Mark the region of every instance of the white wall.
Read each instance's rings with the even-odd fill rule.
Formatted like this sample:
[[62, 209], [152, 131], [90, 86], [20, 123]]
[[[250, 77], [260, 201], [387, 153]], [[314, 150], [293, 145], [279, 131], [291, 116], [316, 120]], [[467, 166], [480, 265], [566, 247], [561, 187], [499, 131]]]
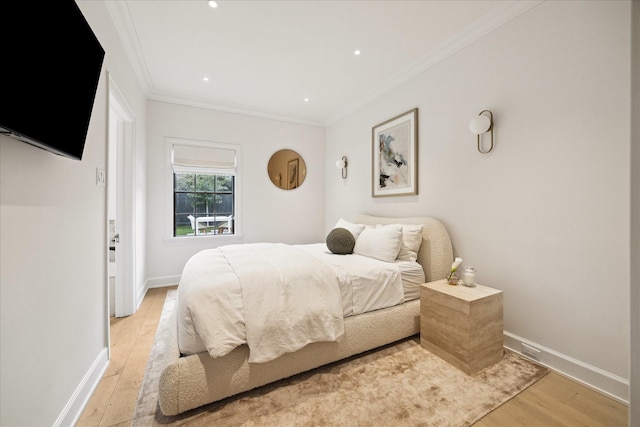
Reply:
[[[149, 286], [176, 284], [185, 263], [191, 255], [205, 248], [216, 247], [223, 243], [245, 243], [265, 241], [292, 243], [307, 243], [323, 241], [325, 179], [324, 160], [324, 129], [315, 127], [173, 104], [148, 101], [147, 181], [148, 185], [147, 202], [147, 274]], [[171, 205], [171, 193], [167, 191], [166, 174], [168, 166], [165, 156], [165, 137], [234, 144], [241, 145], [240, 184], [240, 215], [237, 221], [242, 231], [239, 237], [230, 239], [202, 238], [195, 242], [191, 238], [184, 244], [178, 239], [169, 239], [163, 235], [170, 217], [167, 213], [166, 205]], [[282, 148], [295, 149], [304, 159], [307, 166], [307, 176], [304, 182], [298, 189], [290, 191], [281, 190], [272, 184], [267, 173], [267, 165], [271, 155]]]
[[630, 388], [630, 403], [629, 426], [635, 426], [640, 425], [640, 2], [635, 1], [632, 5], [632, 57], [631, 78], [632, 82], [631, 133], [631, 243], [631, 296], [630, 301], [631, 321]]
[[[52, 425], [94, 361], [106, 346], [105, 263], [105, 188], [95, 186], [96, 167], [105, 168], [105, 123], [100, 117], [106, 114], [104, 102], [106, 87], [103, 73], [98, 90], [98, 96], [90, 126], [82, 162], [60, 157], [12, 139], [0, 136], [0, 278], [1, 378], [0, 425]], [[38, 402], [38, 411], [33, 409], [34, 402]]]
[[106, 236], [106, 187], [96, 186], [96, 168], [107, 170], [107, 71], [112, 72], [132, 97], [132, 104], [138, 108], [144, 120], [144, 103], [131, 71], [102, 2], [81, 2], [80, 7], [107, 53], [98, 88], [82, 161], [70, 160], [6, 137], [0, 137], [0, 386], [0, 426], [34, 426], [71, 425], [106, 367], [108, 326], [106, 276], [107, 245]]
[[[630, 69], [630, 2], [583, 2], [544, 2], [326, 129], [326, 168], [331, 171], [334, 160], [345, 154], [349, 159], [349, 178], [343, 183], [338, 174], [327, 174], [326, 230], [339, 218], [359, 212], [393, 216], [428, 215], [441, 219], [450, 231], [455, 253], [477, 269], [478, 282], [505, 290], [505, 329], [513, 339], [530, 341], [544, 349], [543, 363], [572, 365], [564, 369], [625, 400], [629, 375], [629, 315]], [[371, 199], [371, 127], [414, 107], [419, 107], [419, 196]], [[487, 156], [476, 151], [476, 138], [468, 130], [469, 119], [484, 109], [494, 111], [496, 148]]]

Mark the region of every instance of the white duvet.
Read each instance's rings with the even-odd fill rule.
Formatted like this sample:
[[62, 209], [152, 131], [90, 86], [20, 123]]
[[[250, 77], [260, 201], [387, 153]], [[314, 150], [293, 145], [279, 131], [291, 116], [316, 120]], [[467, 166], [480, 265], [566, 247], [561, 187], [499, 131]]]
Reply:
[[[330, 252], [324, 244], [309, 244], [307, 245], [296, 245], [297, 248], [312, 255], [332, 268], [337, 277], [341, 291], [344, 317], [355, 315], [403, 303], [405, 294], [403, 283], [403, 277], [400, 263], [390, 263], [357, 254], [343, 255], [337, 255]], [[414, 263], [416, 269], [422, 272], [421, 265]]]
[[190, 259], [185, 266], [178, 289], [178, 340], [181, 354], [193, 354], [206, 351], [213, 357], [222, 357], [241, 344], [248, 344], [250, 351], [249, 362], [265, 362], [286, 353], [297, 350], [312, 342], [338, 340], [344, 333], [343, 318], [349, 316], [400, 304], [405, 300], [402, 277], [405, 272], [418, 270], [422, 275], [422, 268], [416, 263], [408, 270], [405, 262], [389, 263], [358, 255], [336, 255], [329, 252], [325, 244], [293, 245], [274, 243], [256, 243], [224, 246], [199, 252]]
[[180, 350], [183, 354], [192, 354], [202, 351], [203, 346], [212, 357], [224, 356], [238, 346], [246, 343], [250, 350], [249, 362], [256, 363], [269, 361], [285, 353], [297, 350], [312, 342], [338, 340], [344, 333], [342, 302], [338, 280], [332, 268], [310, 255], [289, 245], [274, 243], [231, 245], [199, 252], [190, 259], [185, 266], [178, 290], [178, 338]]

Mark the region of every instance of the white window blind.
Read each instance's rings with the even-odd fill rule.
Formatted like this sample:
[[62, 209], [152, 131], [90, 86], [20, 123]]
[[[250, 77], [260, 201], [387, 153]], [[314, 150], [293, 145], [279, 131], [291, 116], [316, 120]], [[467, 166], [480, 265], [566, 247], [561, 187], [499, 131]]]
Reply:
[[172, 150], [172, 165], [174, 173], [218, 174], [235, 175], [236, 171], [236, 150], [233, 149], [186, 145], [180, 144], [174, 144]]

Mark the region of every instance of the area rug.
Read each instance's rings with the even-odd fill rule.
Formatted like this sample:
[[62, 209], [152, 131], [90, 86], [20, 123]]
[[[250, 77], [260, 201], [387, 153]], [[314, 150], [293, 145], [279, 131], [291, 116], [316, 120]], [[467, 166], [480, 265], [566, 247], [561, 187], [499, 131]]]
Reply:
[[163, 416], [158, 405], [158, 379], [163, 368], [163, 337], [167, 335], [169, 315], [175, 306], [175, 291], [170, 291], [167, 296], [151, 353], [140, 391], [132, 425], [137, 426], [334, 426], [409, 426], [454, 427], [469, 426], [534, 383], [548, 373], [547, 369], [506, 350], [501, 361], [470, 377], [420, 346], [417, 336], [276, 382], [172, 417]]

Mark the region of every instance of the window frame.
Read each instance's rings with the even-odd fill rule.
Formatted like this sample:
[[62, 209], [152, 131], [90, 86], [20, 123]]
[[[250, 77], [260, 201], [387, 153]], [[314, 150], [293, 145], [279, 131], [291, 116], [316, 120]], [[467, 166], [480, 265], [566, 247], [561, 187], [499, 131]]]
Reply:
[[[165, 137], [165, 187], [164, 242], [171, 244], [194, 244], [214, 241], [223, 243], [240, 240], [242, 232], [241, 207], [241, 146], [236, 144], [222, 143], [218, 142], [186, 139], [170, 137]], [[174, 236], [174, 199], [175, 195], [174, 186], [174, 172], [172, 159], [173, 153], [173, 148], [177, 145], [183, 145], [207, 148], [213, 148], [231, 150], [235, 151], [236, 161], [236, 168], [234, 176], [234, 191], [233, 195], [234, 215], [234, 234], [206, 234], [187, 236]]]

